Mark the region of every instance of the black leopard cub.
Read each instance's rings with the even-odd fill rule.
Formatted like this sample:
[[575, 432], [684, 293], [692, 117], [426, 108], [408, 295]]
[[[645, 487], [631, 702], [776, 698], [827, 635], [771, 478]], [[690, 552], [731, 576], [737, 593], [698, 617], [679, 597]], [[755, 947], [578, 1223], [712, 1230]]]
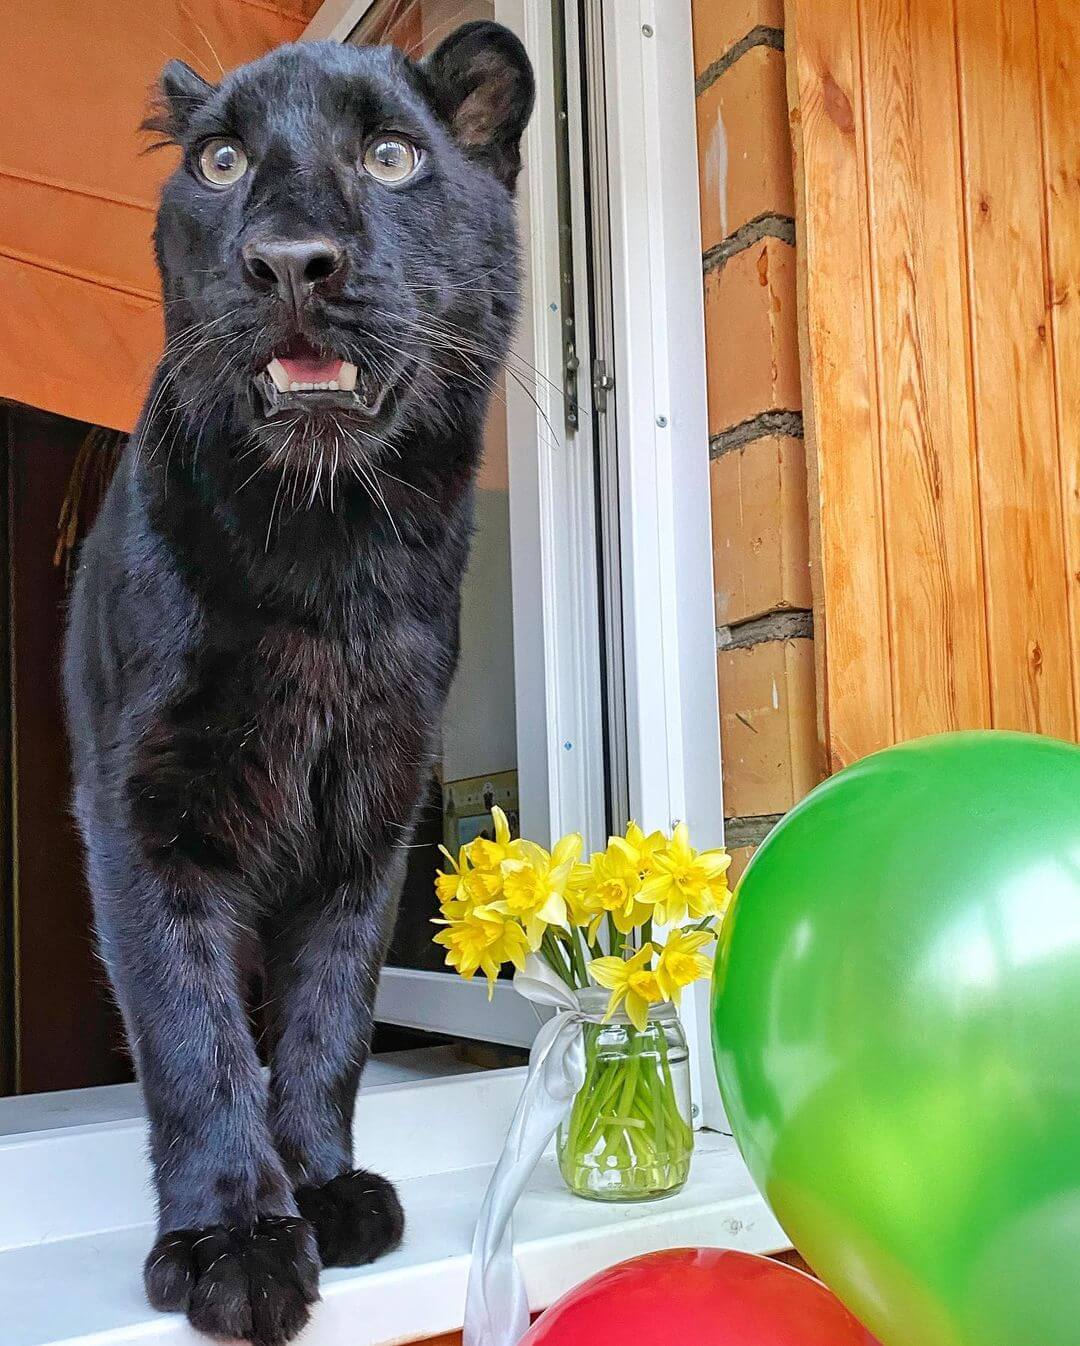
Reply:
[[[352, 1117], [402, 865], [439, 743], [440, 718], [457, 657], [459, 600], [472, 519], [473, 486], [490, 392], [508, 347], [519, 298], [513, 193], [534, 84], [524, 48], [506, 28], [484, 22], [463, 27], [419, 64], [393, 49], [316, 44], [286, 46], [210, 85], [180, 61], [166, 66], [150, 128], [180, 150], [180, 163], [163, 188], [155, 235], [168, 336], [146, 405], [82, 554], [71, 607], [65, 669], [75, 788], [100, 941], [146, 1096], [160, 1233], [144, 1267], [149, 1300], [212, 1334], [278, 1346], [301, 1329], [317, 1296], [319, 1265], [367, 1263], [400, 1242], [405, 1219], [391, 1183], [352, 1166]], [[268, 1004], [270, 1071], [263, 1073], [250, 1029], [244, 989], [258, 968]]]

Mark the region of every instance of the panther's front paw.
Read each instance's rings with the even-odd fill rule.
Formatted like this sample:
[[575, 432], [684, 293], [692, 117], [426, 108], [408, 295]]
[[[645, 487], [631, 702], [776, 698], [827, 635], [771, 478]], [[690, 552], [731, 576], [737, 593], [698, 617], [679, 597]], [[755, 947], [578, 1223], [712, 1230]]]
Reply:
[[185, 1311], [194, 1328], [215, 1337], [248, 1339], [255, 1346], [282, 1346], [298, 1333], [309, 1318], [309, 1306], [318, 1299], [319, 1263], [314, 1229], [304, 1218], [265, 1218], [246, 1228], [215, 1227], [167, 1232], [158, 1239], [147, 1258], [144, 1271], [146, 1291], [152, 1306], [163, 1311]]
[[398, 1246], [403, 1236], [405, 1222], [402, 1207], [392, 1184], [385, 1178], [364, 1170], [356, 1170], [338, 1176], [322, 1186], [300, 1188], [295, 1195], [301, 1213], [315, 1228], [321, 1260], [324, 1266], [354, 1266], [369, 1263]]

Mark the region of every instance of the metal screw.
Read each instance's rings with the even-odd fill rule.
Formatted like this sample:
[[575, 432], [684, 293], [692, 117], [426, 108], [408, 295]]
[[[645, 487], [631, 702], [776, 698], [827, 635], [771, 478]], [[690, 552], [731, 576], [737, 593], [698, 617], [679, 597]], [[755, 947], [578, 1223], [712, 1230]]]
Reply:
[[642, 33], [646, 38], [650, 38], [654, 36], [654, 30], [652, 26], [648, 24], [642, 25]]
[[554, 313], [558, 311], [558, 306], [556, 302], [551, 302], [549, 306], [550, 311]]
[[655, 422], [658, 427], [663, 428], [667, 427], [668, 423], [668, 418], [664, 415], [660, 414], [655, 418]]
[[564, 750], [568, 751], [572, 750], [572, 741], [567, 741], [563, 743]]
[[696, 1103], [692, 1104], [691, 1111], [692, 1119], [697, 1119], [700, 1115], [700, 1109]]

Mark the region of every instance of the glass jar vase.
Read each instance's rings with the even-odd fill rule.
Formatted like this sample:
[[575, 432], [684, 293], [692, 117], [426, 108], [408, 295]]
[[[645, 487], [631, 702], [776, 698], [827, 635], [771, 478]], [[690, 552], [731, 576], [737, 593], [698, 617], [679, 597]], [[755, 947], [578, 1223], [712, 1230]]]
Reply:
[[[645, 1029], [636, 1029], [624, 1013], [616, 1012], [607, 1023], [585, 1025], [586, 1076], [569, 1115], [558, 1130], [557, 1149], [560, 1171], [571, 1192], [600, 1202], [650, 1200], [674, 1194], [684, 1186], [690, 1170], [693, 1139], [687, 1042], [677, 1013], [670, 1003], [652, 1006]], [[602, 988], [588, 988], [577, 993], [583, 1009], [590, 1013], [602, 1013], [609, 996]]]

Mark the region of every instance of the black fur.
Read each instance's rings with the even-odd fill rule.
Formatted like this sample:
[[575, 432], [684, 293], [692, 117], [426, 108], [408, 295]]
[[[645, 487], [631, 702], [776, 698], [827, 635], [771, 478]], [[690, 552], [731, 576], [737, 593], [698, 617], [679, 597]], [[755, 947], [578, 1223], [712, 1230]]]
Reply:
[[[459, 596], [471, 529], [473, 481], [490, 390], [508, 345], [518, 294], [512, 191], [533, 90], [529, 64], [516, 38], [492, 23], [464, 27], [421, 66], [386, 48], [289, 45], [209, 86], [180, 62], [168, 66], [151, 127], [180, 146], [184, 161], [164, 186], [155, 239], [166, 305], [167, 345], [141, 418], [82, 554], [71, 609], [65, 670], [76, 792], [100, 939], [147, 1099], [161, 1234], [145, 1265], [148, 1295], [157, 1307], [185, 1310], [204, 1331], [277, 1346], [300, 1329], [317, 1294], [316, 1237], [325, 1262], [368, 1262], [401, 1240], [404, 1217], [387, 1181], [352, 1169], [353, 1102], [368, 1046], [375, 984], [393, 922], [398, 878], [438, 746], [440, 716], [457, 657]], [[355, 411], [330, 397], [272, 414], [256, 383], [270, 358], [298, 339], [352, 361], [380, 392], [376, 410]], [[331, 283], [306, 283], [284, 299], [244, 271], [244, 245], [316, 238], [345, 259]], [[359, 168], [370, 135], [401, 133], [421, 148], [421, 165], [409, 182], [390, 187]], [[236, 184], [216, 189], [198, 176], [199, 153], [209, 137], [241, 140], [250, 168]], [[244, 980], [253, 966], [263, 966], [272, 1042], [267, 1086], [246, 1018]]]

